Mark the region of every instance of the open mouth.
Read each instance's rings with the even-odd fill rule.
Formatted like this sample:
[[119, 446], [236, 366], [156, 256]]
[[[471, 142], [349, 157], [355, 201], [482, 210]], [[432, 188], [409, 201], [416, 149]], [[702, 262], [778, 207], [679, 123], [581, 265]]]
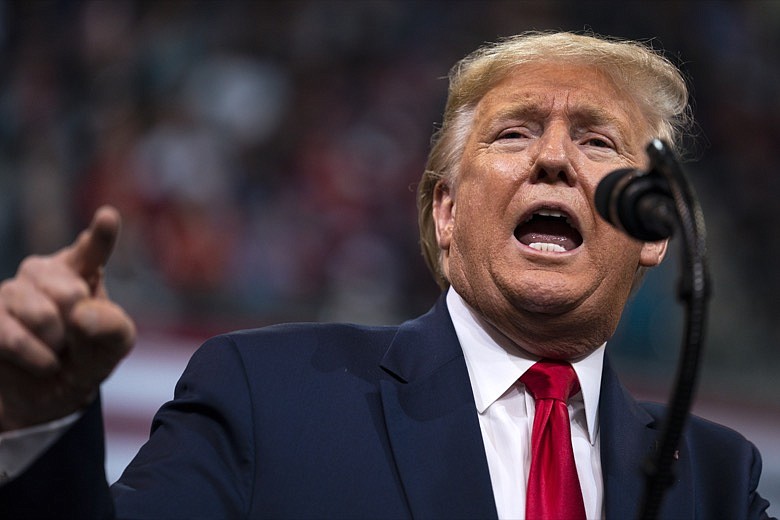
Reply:
[[582, 235], [576, 228], [568, 214], [560, 210], [546, 209], [541, 209], [536, 211], [515, 228], [514, 235], [518, 241], [534, 249], [545, 252], [566, 252], [575, 249], [581, 245], [583, 241]]

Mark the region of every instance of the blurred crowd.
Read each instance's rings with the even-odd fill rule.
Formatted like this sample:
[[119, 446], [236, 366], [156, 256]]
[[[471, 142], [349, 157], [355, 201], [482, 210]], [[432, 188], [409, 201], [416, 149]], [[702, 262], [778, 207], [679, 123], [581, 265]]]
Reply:
[[303, 319], [348, 319], [372, 322], [401, 319], [424, 274], [416, 244], [414, 185], [422, 171], [427, 145], [443, 97], [445, 62], [411, 50], [413, 34], [405, 34], [405, 20], [412, 20], [415, 12], [392, 4], [296, 2], [129, 2], [99, 1], [6, 4], [2, 93], [3, 171], [3, 236], [10, 235], [3, 253], [3, 267], [11, 267], [25, 251], [50, 251], [66, 242], [99, 204], [117, 205], [124, 217], [123, 241], [111, 267], [112, 288], [141, 321], [158, 319], [186, 323], [254, 316], [254, 320]]
[[[712, 324], [713, 359], [727, 365], [739, 359], [778, 361], [780, 329], [774, 316], [780, 297], [780, 275], [773, 265], [780, 252], [780, 214], [773, 209], [780, 182], [776, 166], [780, 117], [780, 3], [755, 1], [727, 2], [305, 1], [51, 1], [3, 1], [0, 13], [0, 275], [10, 276], [21, 257], [31, 252], [49, 252], [69, 242], [99, 204], [113, 203], [124, 214], [123, 234], [110, 268], [110, 291], [145, 326], [213, 331], [285, 320], [344, 320], [373, 323], [396, 322], [425, 310], [439, 292], [423, 265], [417, 244], [415, 186], [424, 167], [430, 136], [442, 114], [448, 67], [480, 43], [529, 29], [570, 29], [655, 40], [692, 78], [698, 127], [691, 148], [691, 170], [708, 219], [717, 297]], [[630, 312], [635, 356], [648, 357], [642, 342], [655, 343], [679, 310], [665, 308], [653, 315]], [[653, 284], [673, 285], [676, 258], [635, 303], [643, 311], [661, 298]]]

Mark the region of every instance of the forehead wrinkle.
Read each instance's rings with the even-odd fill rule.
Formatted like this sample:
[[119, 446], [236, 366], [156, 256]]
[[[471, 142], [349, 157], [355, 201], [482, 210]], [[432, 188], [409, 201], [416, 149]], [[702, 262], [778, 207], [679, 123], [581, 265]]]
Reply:
[[508, 106], [501, 107], [493, 118], [494, 120], [529, 119], [537, 121], [546, 119], [553, 110], [553, 104], [552, 100], [545, 99], [545, 96], [532, 95], [528, 94], [514, 101]]
[[[500, 92], [501, 83], [478, 102], [475, 123], [484, 131], [490, 131], [499, 125], [528, 122], [546, 127], [555, 118], [563, 118], [572, 132], [578, 133], [590, 130], [611, 132], [624, 146], [631, 146], [630, 142], [640, 134], [644, 132], [643, 128], [648, 125], [645, 113], [629, 98], [610, 81], [596, 88], [563, 80], [541, 89], [534, 85], [523, 85], [518, 89], [508, 89]], [[511, 77], [505, 81], [512, 81]]]
[[[562, 111], [575, 128], [597, 126], [602, 127], [606, 126], [614, 128], [624, 135], [627, 129], [628, 114], [616, 114], [612, 111], [604, 108], [603, 104], [589, 100], [571, 100], [573, 92], [567, 92], [562, 104]], [[541, 123], [548, 119], [556, 110], [556, 100], [548, 97], [528, 94], [498, 109], [491, 117], [491, 121], [498, 122], [512, 120], [529, 120]]]

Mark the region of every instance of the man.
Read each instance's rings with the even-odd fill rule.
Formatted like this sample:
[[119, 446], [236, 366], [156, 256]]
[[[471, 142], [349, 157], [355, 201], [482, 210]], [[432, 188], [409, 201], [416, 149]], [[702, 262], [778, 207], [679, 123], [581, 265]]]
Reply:
[[[3, 444], [26, 443], [24, 460], [13, 460], [8, 482], [0, 490], [0, 508], [13, 514], [72, 514], [134, 518], [351, 517], [518, 518], [522, 517], [629, 518], [636, 516], [644, 485], [642, 463], [653, 453], [664, 411], [634, 402], [611, 369], [604, 347], [641, 272], [663, 261], [666, 242], [642, 243], [625, 236], [598, 218], [592, 201], [598, 181], [616, 168], [645, 166], [644, 146], [655, 136], [675, 142], [687, 116], [687, 89], [677, 69], [640, 44], [563, 33], [522, 35], [476, 51], [453, 68], [446, 112], [419, 189], [420, 226], [424, 255], [445, 292], [428, 314], [395, 327], [368, 327], [338, 324], [284, 325], [212, 338], [195, 354], [177, 386], [175, 399], [157, 412], [150, 439], [109, 493], [102, 474], [102, 428], [97, 397], [99, 384], [129, 348], [135, 332], [131, 321], [104, 293], [100, 267], [108, 257], [120, 222], [112, 209], [99, 210], [90, 228], [71, 246], [49, 257], [28, 259], [0, 291], [0, 430], [8, 432]], [[675, 479], [662, 505], [662, 518], [765, 518], [768, 504], [756, 493], [761, 461], [754, 447], [734, 431], [691, 418], [675, 464]], [[547, 401], [534, 383], [540, 365], [566, 375], [565, 397]], [[540, 409], [563, 420], [550, 427], [564, 442], [548, 450], [553, 476], [540, 472], [544, 433]]]

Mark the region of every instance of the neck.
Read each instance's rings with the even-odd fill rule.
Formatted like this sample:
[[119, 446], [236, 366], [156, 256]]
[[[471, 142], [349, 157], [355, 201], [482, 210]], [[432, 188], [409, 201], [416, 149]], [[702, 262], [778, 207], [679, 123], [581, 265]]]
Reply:
[[491, 329], [502, 335], [519, 348], [535, 357], [565, 360], [576, 359], [591, 353], [604, 343], [614, 331], [618, 320], [611, 320], [603, 313], [596, 316], [583, 316], [584, 313], [572, 312], [554, 315], [507, 307], [489, 307], [481, 306], [456, 292], [461, 298], [477, 319], [488, 325]]

